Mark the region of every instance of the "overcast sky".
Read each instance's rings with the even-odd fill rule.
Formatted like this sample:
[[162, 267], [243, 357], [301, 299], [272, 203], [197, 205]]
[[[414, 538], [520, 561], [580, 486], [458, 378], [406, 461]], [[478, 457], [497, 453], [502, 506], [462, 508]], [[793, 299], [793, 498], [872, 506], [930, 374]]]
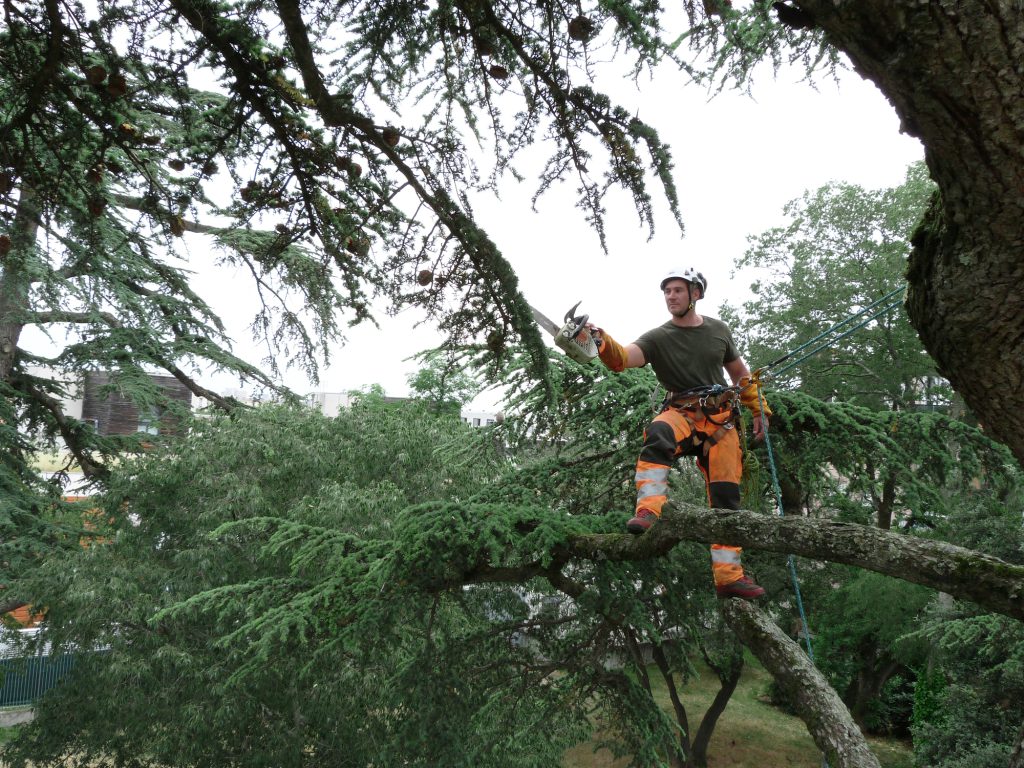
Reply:
[[[474, 202], [475, 215], [514, 267], [526, 299], [557, 321], [573, 303], [583, 300], [580, 310], [625, 344], [668, 318], [658, 288], [661, 276], [673, 265], [694, 265], [709, 278], [708, 298], [699, 306], [703, 314], [716, 315], [723, 299], [735, 304], [749, 295], [750, 275], [733, 274], [733, 265], [746, 248], [747, 238], [784, 222], [782, 208], [787, 202], [834, 180], [873, 188], [899, 185], [909, 164], [924, 157], [920, 142], [901, 134], [894, 110], [874, 86], [850, 71], [841, 75], [839, 84], [823, 79], [814, 90], [796, 70], [786, 70], [774, 80], [769, 72], [757, 79], [750, 95], [729, 91], [711, 98], [706, 90], [686, 83], [682, 73], [660, 71], [655, 82], [613, 78], [597, 84], [655, 128], [672, 148], [685, 231], [682, 235], [652, 181], [657, 213], [655, 238], [649, 240], [629, 198], [616, 192], [607, 200], [609, 253], [602, 253], [597, 237], [574, 204], [574, 184], [548, 194], [531, 210], [539, 165], [518, 164], [526, 182], [504, 181], [500, 200], [483, 195]], [[415, 326], [418, 316], [408, 313], [394, 318], [380, 317], [381, 330], [369, 326], [350, 330], [348, 344], [336, 350], [318, 385], [310, 384], [299, 371], [286, 373], [286, 383], [297, 391], [344, 391], [380, 383], [389, 395], [407, 394], [406, 378], [416, 367], [406, 358], [438, 342], [435, 329]], [[234, 303], [221, 307], [244, 356], [258, 361], [262, 352], [249, 343], [245, 323], [251, 316], [244, 307]], [[475, 404], [483, 409], [495, 406], [495, 396], [483, 396]], [[229, 380], [211, 380], [220, 387], [232, 386]]]

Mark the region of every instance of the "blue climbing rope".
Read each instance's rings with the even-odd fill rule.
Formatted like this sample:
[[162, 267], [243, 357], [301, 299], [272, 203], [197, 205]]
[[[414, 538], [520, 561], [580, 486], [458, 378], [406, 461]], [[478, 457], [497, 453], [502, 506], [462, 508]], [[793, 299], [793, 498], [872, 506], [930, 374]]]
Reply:
[[[803, 603], [795, 562], [795, 558], [791, 553], [788, 557], [788, 568], [793, 585], [808, 657], [813, 662], [815, 661], [808, 623]], [[781, 518], [785, 516], [783, 506], [781, 489], [769, 430], [767, 426], [767, 420], [762, 421], [765, 444], [771, 476], [776, 505], [776, 511]], [[760, 405], [763, 411], [766, 404], [759, 381], [755, 384]]]
[[[903, 299], [884, 304], [903, 291], [903, 288], [894, 290], [779, 358], [756, 370], [751, 377], [761, 411], [765, 409], [767, 404], [762, 391], [762, 375], [768, 370], [788, 360], [816, 343], [820, 344], [775, 372], [776, 376], [783, 374], [824, 349], [835, 344], [901, 304]], [[803, 602], [794, 556], [790, 554], [787, 561], [788, 569], [793, 587], [808, 658], [814, 665], [815, 659], [809, 624]], [[767, 419], [762, 421], [764, 437], [777, 513], [781, 517], [785, 517], [781, 488]], [[861, 322], [834, 336], [841, 329], [861, 318]], [[822, 768], [830, 768], [827, 759], [823, 754], [822, 759]]]

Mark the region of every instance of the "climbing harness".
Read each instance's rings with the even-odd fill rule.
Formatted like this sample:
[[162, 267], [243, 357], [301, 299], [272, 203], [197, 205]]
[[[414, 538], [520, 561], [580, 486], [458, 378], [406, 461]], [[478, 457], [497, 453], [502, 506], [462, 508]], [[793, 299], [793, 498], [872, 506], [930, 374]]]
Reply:
[[[681, 392], [668, 392], [662, 403], [660, 411], [670, 408], [679, 412], [691, 429], [691, 447], [694, 456], [698, 450], [706, 457], [712, 447], [720, 441], [728, 431], [734, 429], [739, 407], [739, 388], [715, 385], [694, 388]], [[701, 412], [706, 420], [718, 428], [710, 434], [701, 433], [696, 427], [696, 423], [689, 413]], [[722, 420], [717, 420], [714, 416], [722, 416]]]

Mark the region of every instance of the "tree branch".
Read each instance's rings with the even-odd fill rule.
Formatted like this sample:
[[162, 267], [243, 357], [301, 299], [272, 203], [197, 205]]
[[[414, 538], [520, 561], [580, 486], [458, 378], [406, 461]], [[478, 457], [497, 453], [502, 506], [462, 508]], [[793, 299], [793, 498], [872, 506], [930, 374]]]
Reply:
[[[153, 213], [153, 206], [140, 197], [126, 195], [118, 193], [111, 193], [109, 197], [112, 202], [121, 207], [145, 213]], [[178, 220], [183, 230], [192, 232], [217, 235], [231, 231], [231, 228], [205, 225], [178, 216]], [[171, 219], [175, 215], [170, 211], [164, 211], [167, 219]]]
[[30, 318], [26, 320], [26, 324], [69, 323], [94, 323], [98, 318], [113, 328], [119, 328], [122, 324], [115, 316], [107, 312], [83, 312], [61, 311], [35, 312]]
[[881, 768], [878, 760], [871, 752], [863, 736], [840, 697], [797, 644], [783, 633], [769, 616], [747, 601], [730, 599], [722, 602], [722, 610], [727, 622], [747, 647], [753, 652], [787, 694], [812, 737], [832, 768]]
[[89, 454], [81, 447], [78, 435], [78, 426], [81, 422], [71, 420], [65, 415], [63, 405], [40, 389], [26, 382], [23, 385], [23, 390], [49, 412], [61, 435], [67, 447], [74, 457], [86, 478], [90, 480], [105, 476], [108, 470], [104, 465], [94, 462]]
[[944, 542], [914, 537], [857, 524], [815, 519], [761, 515], [749, 511], [709, 509], [671, 501], [666, 507], [661, 521], [644, 536], [637, 538], [614, 534], [575, 537], [566, 543], [563, 556], [593, 559], [632, 560], [660, 557], [682, 541], [717, 542], [853, 565], [942, 591], [1019, 620], [1024, 620], [1024, 566], [1012, 564], [989, 555]]
[[0, 136], [1, 140], [27, 125], [39, 108], [46, 94], [57, 77], [64, 51], [63, 39], [67, 28], [62, 18], [59, 0], [46, 0], [44, 4], [50, 22], [46, 54], [43, 64], [31, 83], [26, 85], [20, 92], [27, 94], [26, 104], [19, 113], [4, 124]]

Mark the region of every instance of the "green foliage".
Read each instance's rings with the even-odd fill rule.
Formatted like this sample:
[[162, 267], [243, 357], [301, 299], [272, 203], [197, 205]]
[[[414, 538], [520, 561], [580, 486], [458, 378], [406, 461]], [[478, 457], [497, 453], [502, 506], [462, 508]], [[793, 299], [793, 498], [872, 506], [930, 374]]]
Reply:
[[[929, 655], [926, 670], [918, 675], [914, 699], [913, 726], [915, 753], [918, 764], [946, 768], [1006, 765], [1024, 715], [1024, 631], [1019, 623], [999, 616], [979, 614], [974, 607], [940, 599], [923, 617], [922, 625], [905, 640], [925, 647]], [[967, 547], [976, 547], [1018, 564], [1024, 557], [1024, 529], [1021, 524], [1024, 509], [1018, 485], [1011, 493], [979, 500], [959, 508], [938, 526], [935, 535]]]
[[[614, 189], [626, 194], [649, 229], [654, 229], [652, 182], [660, 189], [681, 228], [671, 152], [656, 130], [604, 93], [591, 76], [594, 57], [629, 57], [636, 76], [679, 49], [663, 40], [663, 8], [650, 0], [503, 4], [450, 0], [429, 6], [407, 0], [364, 3], [143, 0], [131, 3], [29, 3], [7, 9], [0, 27], [0, 395], [25, 441], [4, 429], [2, 451], [25, 458], [14, 486], [22, 509], [34, 507], [29, 453], [67, 446], [71, 466], [100, 482], [117, 455], [141, 449], [138, 438], [101, 439], [61, 403], [84, 371], [108, 371], [121, 392], [142, 407], [172, 407], [145, 374], [165, 371], [224, 411], [239, 405], [199, 385], [202, 374], [219, 371], [280, 396], [281, 366], [297, 366], [313, 380], [349, 325], [372, 321], [374, 298], [394, 312], [416, 306], [444, 330], [450, 349], [472, 342], [496, 369], [513, 345], [528, 351], [532, 377], [546, 382], [549, 372], [543, 343], [509, 264], [472, 216], [473, 196], [523, 176], [514, 166], [523, 151], [542, 144], [547, 159], [537, 179], [537, 196], [570, 179], [577, 185], [579, 206], [604, 246], [605, 197]], [[717, 22], [712, 12], [686, 0], [687, 36], [695, 53], [711, 45], [717, 56], [687, 71], [708, 70], [745, 76], [753, 62], [795, 43], [797, 54], [820, 35], [780, 32], [764, 2]], [[215, 266], [254, 302], [252, 335], [268, 353], [261, 367], [234, 354], [227, 329], [192, 277]]]
[[975, 495], [952, 510], [950, 515], [939, 522], [934, 535], [965, 547], [988, 553], [1012, 563], [1024, 563], [1024, 533], [1021, 522], [1024, 515], [1024, 490], [1019, 481], [1015, 484], [995, 488], [993, 493]]
[[945, 675], [941, 670], [935, 667], [926, 667], [917, 673], [914, 689], [914, 694], [911, 726], [916, 729], [922, 729], [932, 725], [938, 725], [943, 718], [942, 703], [948, 686]]
[[[62, 647], [107, 649], [85, 657], [75, 677], [40, 703], [37, 719], [4, 754], [10, 765], [51, 764], [71, 754], [76, 765], [128, 754], [143, 762], [225, 762], [241, 765], [296, 764], [304, 759], [349, 764], [464, 765], [547, 765], [555, 764], [566, 747], [588, 736], [594, 719], [607, 724], [606, 735], [639, 766], [656, 765], [679, 749], [678, 724], [655, 706], [642, 648], [656, 645], [664, 651], [664, 673], [682, 686], [692, 673], [691, 653], [703, 646], [709, 660], [727, 664], [714, 650], [718, 629], [706, 547], [682, 546], [650, 562], [555, 563], [560, 544], [570, 535], [620, 531], [625, 511], [603, 497], [623, 495], [624, 479], [604, 477], [566, 447], [534, 442], [535, 451], [515, 446], [511, 429], [472, 429], [419, 403], [387, 405], [371, 392], [333, 419], [281, 406], [198, 423], [179, 443], [120, 467], [100, 504], [109, 520], [86, 549], [52, 561], [21, 586], [36, 604], [49, 606], [46, 640]], [[564, 434], [579, 433], [599, 405], [583, 398]], [[617, 381], [630, 393], [637, 383], [616, 377], [602, 382], [603, 393], [612, 397]], [[99, 684], [117, 695], [96, 696]]]
[[[531, 377], [527, 357], [510, 374], [516, 406], [498, 428], [472, 429], [420, 402], [386, 404], [380, 393], [368, 392], [334, 419], [278, 405], [199, 422], [183, 439], [120, 467], [101, 503], [103, 525], [91, 533], [90, 546], [49, 562], [17, 587], [49, 611], [45, 641], [65, 647], [106, 649], [84, 657], [80, 671], [39, 705], [38, 717], [4, 753], [9, 764], [52, 764], [72, 755], [83, 764], [125, 754], [150, 763], [178, 761], [290, 765], [307, 759], [345, 764], [462, 764], [461, 754], [482, 765], [551, 765], [598, 722], [610, 747], [644, 767], [691, 749], [696, 727], [655, 706], [653, 674], [685, 686], [698, 653], [727, 680], [736, 658], [717, 618], [706, 547], [688, 544], [647, 562], [562, 561], [559, 546], [570, 536], [619, 532], [632, 504], [631, 480], [640, 434], [659, 395], [650, 373], [639, 369], [617, 377], [598, 365], [582, 366], [559, 355], [550, 361], [562, 385], [553, 411], [529, 407], [545, 400], [544, 384]], [[899, 435], [943, 423], [937, 414], [897, 415], [909, 425], [892, 432], [892, 416], [788, 393], [771, 393], [778, 439], [794, 463], [838, 483], [832, 466], [854, 471], [858, 454], [887, 451], [907, 465], [939, 449]], [[825, 597], [837, 572], [811, 569], [812, 622], [839, 681], [856, 673], [842, 662], [853, 648], [864, 666], [907, 642], [896, 638], [914, 618], [921, 591], [868, 576], [843, 585], [830, 604]], [[1000, 487], [999, 463], [981, 458], [985, 443], [966, 430], [957, 449], [971, 478], [984, 466], [989, 490]], [[866, 712], [880, 724], [896, 721], [906, 707], [893, 680]], [[704, 490], [693, 470], [673, 472], [673, 495], [699, 501]], [[779, 557], [764, 559], [773, 594], [785, 600]], [[828, 450], [822, 425], [845, 425], [851, 439]], [[874, 609], [881, 602], [899, 604], [903, 619], [885, 624]], [[970, 482], [948, 468], [943, 480], [950, 489]], [[643, 649], [658, 649], [663, 662], [649, 669]], [[117, 695], [96, 696], [99, 685]], [[916, 481], [926, 485], [932, 465]]]
[[[314, 376], [345, 323], [371, 320], [370, 297], [388, 298], [394, 310], [417, 304], [443, 325], [451, 343], [486, 340], [492, 358], [520, 340], [530, 352], [535, 377], [547, 374], [542, 344], [508, 262], [471, 216], [471, 194], [497, 189], [522, 151], [542, 140], [548, 153], [536, 194], [571, 178], [578, 186], [580, 207], [604, 243], [605, 196], [616, 186], [631, 197], [642, 220], [653, 229], [652, 174], [680, 222], [671, 153], [654, 129], [601, 91], [590, 75], [594, 56], [626, 53], [637, 75], [668, 56], [694, 76], [747, 78], [754, 62], [791, 56], [811, 67], [822, 60], [822, 35], [779, 25], [766, 1], [740, 11], [686, 1], [685, 30], [672, 44], [665, 42], [663, 8], [650, 1], [500, 5], [453, 0], [430, 7], [404, 0], [373, 4], [172, 2], [168, 7], [148, 0], [138, 3], [28, 5], [6, 15], [0, 33], [5, 54], [0, 60], [0, 234], [5, 238], [0, 300], [1, 322], [20, 326], [0, 362], [0, 381], [36, 362], [65, 371], [107, 367], [120, 377], [153, 367], [193, 378], [192, 365], [224, 369], [268, 387], [272, 380], [233, 354], [221, 321], [190, 283], [190, 271], [207, 260], [194, 249], [216, 248], [222, 265], [250, 276], [258, 305], [251, 329], [267, 345], [272, 373], [282, 356]], [[56, 356], [17, 347], [21, 328], [37, 327], [70, 340]], [[49, 427], [91, 454], [92, 444], [49, 413]], [[14, 386], [22, 397], [40, 405], [56, 389], [31, 390], [19, 381]], [[676, 56], [684, 39], [699, 62], [689, 65]], [[470, 149], [478, 144], [493, 153], [486, 168]]]
[[[845, 402], [824, 402], [799, 392], [769, 390], [768, 399], [774, 412], [771, 427], [777, 466], [781, 476], [787, 513], [829, 515], [853, 522], [877, 523], [882, 515], [894, 525], [923, 530], [933, 527], [965, 503], [974, 503], [992, 494], [1001, 499], [1018, 487], [1020, 477], [1012, 457], [1004, 447], [989, 440], [981, 430], [938, 412], [874, 411]], [[768, 481], [764, 455], [759, 453], [760, 474]]]
[[919, 632], [933, 643], [936, 669], [925, 681], [925, 690], [915, 696], [914, 729], [915, 760], [918, 764], [946, 768], [960, 768], [967, 765], [988, 766], [1006, 765], [1017, 738], [1024, 711], [1024, 632], [1018, 622], [990, 615], [975, 615], [954, 606], [936, 609]]
[[411, 395], [415, 398], [424, 400], [436, 411], [443, 411], [458, 417], [462, 408], [480, 392], [481, 384], [464, 372], [451, 360], [446, 361], [437, 351], [419, 356], [424, 365], [407, 379]]
[[903, 638], [917, 629], [924, 610], [934, 597], [931, 590], [869, 572], [835, 573], [829, 568], [834, 588], [820, 591], [815, 600], [815, 656], [819, 665], [864, 728], [873, 733], [906, 733], [909, 729], [913, 704], [909, 695], [914, 669], [923, 664], [925, 650], [918, 644], [904, 642]]
[[132, 462], [115, 474], [109, 494], [99, 500], [111, 520], [91, 546], [60, 561], [52, 560], [30, 585], [35, 603], [48, 606], [47, 639], [62, 647], [105, 649], [81, 655], [72, 680], [40, 704], [37, 718], [5, 753], [11, 764], [61, 762], [81, 765], [121, 761], [271, 765], [459, 764], [540, 766], [553, 764], [567, 744], [582, 737], [582, 703], [566, 684], [531, 666], [533, 657], [509, 655], [508, 634], [528, 617], [510, 610], [507, 591], [484, 588], [423, 596], [422, 588], [435, 574], [410, 573], [421, 589], [403, 589], [401, 555], [434, 546], [421, 562], [443, 562], [445, 543], [414, 504], [457, 499], [496, 471], [503, 460], [478, 449], [475, 462], [448, 467], [440, 447], [471, 434], [468, 427], [412, 407], [378, 409], [372, 401], [330, 418], [279, 406], [200, 424], [175, 449]]
[[[787, 514], [805, 514], [867, 524], [886, 522], [910, 535], [932, 536], [1017, 561], [1021, 557], [1020, 476], [1010, 454], [975, 428], [936, 412], [874, 411], [845, 402], [826, 403], [801, 393], [769, 390], [768, 398], [775, 412], [770, 426]], [[932, 657], [931, 643], [916, 633], [934, 598], [928, 590], [873, 574], [811, 562], [798, 568], [818, 662], [864, 729], [889, 733], [906, 730], [913, 716], [908, 688], [918, 670]], [[758, 571], [759, 581], [780, 597], [789, 585], [772, 583], [779, 575]], [[756, 453], [762, 484], [767, 480], [764, 455]], [[764, 510], [774, 509], [772, 498], [765, 496]]]

